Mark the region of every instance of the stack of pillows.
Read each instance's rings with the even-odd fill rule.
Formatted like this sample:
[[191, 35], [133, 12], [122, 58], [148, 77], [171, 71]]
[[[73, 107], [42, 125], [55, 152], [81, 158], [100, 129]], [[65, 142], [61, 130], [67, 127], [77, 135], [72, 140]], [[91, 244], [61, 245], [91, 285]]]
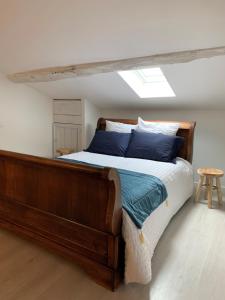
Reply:
[[109, 121], [106, 121], [106, 131], [100, 130], [96, 131], [95, 135], [90, 145], [86, 151], [94, 153], [105, 154], [114, 156], [118, 156], [151, 160], [166, 162], [174, 162], [184, 141], [183, 137], [175, 136], [179, 128], [179, 123], [153, 122], [147, 122], [138, 117], [138, 125], [127, 124]]

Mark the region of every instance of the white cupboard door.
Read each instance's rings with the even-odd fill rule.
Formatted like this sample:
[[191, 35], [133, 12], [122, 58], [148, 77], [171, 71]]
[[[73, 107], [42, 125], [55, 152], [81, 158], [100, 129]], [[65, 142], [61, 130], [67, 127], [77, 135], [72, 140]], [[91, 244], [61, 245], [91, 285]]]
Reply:
[[54, 100], [53, 105], [53, 110], [54, 114], [59, 115], [57, 114], [68, 115], [82, 115], [82, 104], [80, 100]]
[[54, 123], [53, 126], [53, 138], [54, 136], [53, 145], [53, 156], [56, 157], [60, 155], [58, 154], [56, 150], [60, 148], [68, 148], [73, 149], [74, 153], [82, 150], [82, 127], [81, 125], [63, 124], [58, 123]]

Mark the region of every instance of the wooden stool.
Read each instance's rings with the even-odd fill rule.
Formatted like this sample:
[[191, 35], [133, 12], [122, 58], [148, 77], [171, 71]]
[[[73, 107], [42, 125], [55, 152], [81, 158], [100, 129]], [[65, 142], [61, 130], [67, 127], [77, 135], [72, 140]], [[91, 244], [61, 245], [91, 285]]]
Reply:
[[57, 152], [61, 155], [60, 156], [69, 154], [74, 152], [75, 151], [71, 148], [60, 148], [55, 151]]
[[[201, 188], [205, 186], [205, 197], [208, 201], [208, 208], [212, 208], [212, 190], [215, 189], [217, 190], [218, 200], [219, 205], [223, 204], [222, 203], [222, 193], [221, 188], [220, 179], [224, 174], [225, 173], [221, 170], [213, 168], [200, 168], [196, 171], [200, 176], [196, 191], [195, 200], [197, 202], [199, 201], [199, 197], [201, 192]], [[216, 183], [216, 185], [213, 185], [213, 181], [215, 177]]]

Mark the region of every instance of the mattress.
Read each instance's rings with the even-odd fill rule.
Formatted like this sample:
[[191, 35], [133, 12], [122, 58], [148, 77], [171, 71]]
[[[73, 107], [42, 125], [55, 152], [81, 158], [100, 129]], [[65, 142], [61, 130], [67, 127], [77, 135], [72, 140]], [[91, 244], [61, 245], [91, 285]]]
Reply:
[[162, 180], [168, 192], [168, 198], [155, 210], [151, 214], [145, 221], [141, 230], [137, 228], [128, 215], [123, 209], [123, 221], [122, 232], [125, 242], [125, 282], [128, 283], [133, 282], [145, 284], [150, 282], [152, 276], [151, 269], [151, 260], [156, 246], [170, 220], [183, 205], [188, 198], [190, 198], [193, 192], [193, 170], [191, 164], [184, 159], [178, 158], [176, 164], [141, 159], [120, 157], [84, 152], [79, 152], [63, 156], [63, 158], [81, 161], [92, 164], [129, 170], [130, 171], [138, 172], [155, 176]]

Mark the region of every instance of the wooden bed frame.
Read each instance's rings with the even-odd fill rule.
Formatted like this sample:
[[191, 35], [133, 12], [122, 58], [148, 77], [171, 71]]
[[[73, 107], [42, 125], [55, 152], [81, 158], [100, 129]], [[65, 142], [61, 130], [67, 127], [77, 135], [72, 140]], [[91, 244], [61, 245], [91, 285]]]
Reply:
[[[116, 288], [123, 278], [124, 264], [124, 244], [121, 234], [122, 210], [120, 195], [120, 181], [115, 168], [99, 168], [32, 156], [0, 150], [0, 226], [39, 243], [57, 253], [71, 259], [85, 269], [88, 274], [98, 283], [112, 290]], [[180, 156], [191, 162], [193, 150], [193, 141], [195, 122], [180, 122], [180, 128], [177, 134], [186, 138]], [[97, 129], [105, 130], [105, 119], [100, 118], [97, 125]], [[112, 119], [110, 120], [131, 124], [136, 124], [137, 120], [124, 120]]]

